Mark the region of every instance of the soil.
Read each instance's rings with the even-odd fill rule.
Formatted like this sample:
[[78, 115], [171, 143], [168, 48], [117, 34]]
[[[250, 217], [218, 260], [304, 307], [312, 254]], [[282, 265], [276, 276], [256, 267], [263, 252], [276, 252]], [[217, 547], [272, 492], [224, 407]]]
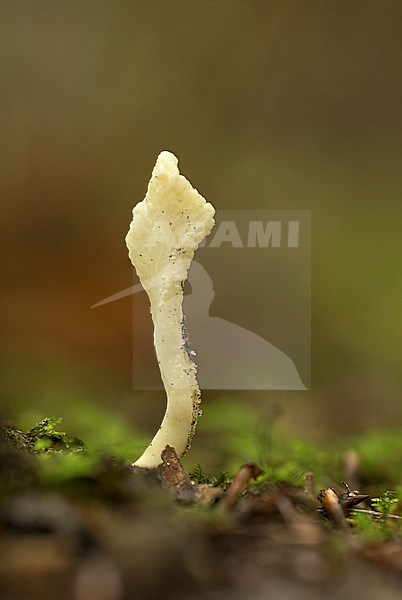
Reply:
[[173, 449], [166, 447], [161, 467], [153, 470], [134, 468], [112, 458], [100, 459], [90, 475], [78, 476], [60, 482], [41, 481], [36, 464], [37, 458], [29, 449], [3, 445], [0, 454], [1, 501], [0, 508], [0, 600], [31, 600], [53, 598], [64, 600], [127, 600], [136, 599], [215, 600], [228, 597], [234, 600], [275, 598], [281, 600], [320, 599], [393, 600], [402, 595], [402, 538], [399, 533], [370, 541], [357, 533], [350, 517], [355, 506], [367, 506], [368, 497], [339, 489], [323, 491], [318, 499], [311, 476], [306, 476], [304, 488], [266, 481], [258, 484], [262, 469], [252, 463], [244, 464], [232, 479], [218, 485], [195, 482], [185, 472]]

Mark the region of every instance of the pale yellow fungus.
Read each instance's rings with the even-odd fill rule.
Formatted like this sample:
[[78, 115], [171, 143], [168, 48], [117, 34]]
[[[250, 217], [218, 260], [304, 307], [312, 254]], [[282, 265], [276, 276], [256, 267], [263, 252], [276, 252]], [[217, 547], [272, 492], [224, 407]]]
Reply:
[[151, 177], [145, 199], [133, 208], [133, 218], [126, 239], [131, 261], [150, 300], [152, 317], [154, 325], [154, 342], [161, 375], [167, 396], [167, 409], [159, 430], [148, 447], [134, 465], [147, 468], [157, 467], [162, 461], [161, 454], [166, 445], [174, 447], [178, 456], [182, 456], [190, 446], [199, 414], [200, 392], [196, 377], [195, 353], [191, 348], [187, 335], [185, 319], [182, 308], [183, 298], [183, 286], [196, 249], [211, 231], [214, 224], [214, 209], [178, 170], [178, 160], [172, 153], [165, 151], [159, 155]]

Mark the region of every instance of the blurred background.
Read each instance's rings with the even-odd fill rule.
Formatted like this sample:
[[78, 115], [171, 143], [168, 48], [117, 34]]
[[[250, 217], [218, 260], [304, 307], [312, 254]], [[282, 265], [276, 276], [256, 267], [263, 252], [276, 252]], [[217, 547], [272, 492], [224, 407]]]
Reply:
[[402, 8], [401, 1], [294, 0], [3, 0], [0, 5], [1, 107], [1, 239], [2, 243], [1, 312], [2, 329], [1, 400], [4, 415], [21, 424], [52, 413], [62, 417], [66, 427], [95, 439], [113, 430], [113, 444], [137, 431], [137, 441], [154, 433], [164, 412], [164, 394], [132, 391], [132, 302], [131, 297], [91, 310], [92, 304], [132, 284], [132, 272], [124, 241], [134, 204], [142, 199], [158, 152], [167, 148], [179, 157], [181, 170], [217, 209], [312, 210], [312, 390], [304, 392], [204, 392], [204, 412], [189, 461], [219, 462], [207, 441], [213, 419], [226, 427], [242, 415], [269, 418], [274, 405], [282, 406], [282, 426], [293, 435], [310, 440], [349, 435], [375, 428], [400, 426], [402, 415], [401, 331], [401, 244]]

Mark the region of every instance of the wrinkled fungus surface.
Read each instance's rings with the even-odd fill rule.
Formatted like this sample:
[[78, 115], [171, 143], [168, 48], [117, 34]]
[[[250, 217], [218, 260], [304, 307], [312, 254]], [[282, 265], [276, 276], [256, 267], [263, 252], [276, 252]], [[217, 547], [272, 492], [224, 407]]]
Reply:
[[172, 153], [165, 151], [159, 155], [151, 177], [145, 199], [133, 208], [133, 218], [126, 240], [131, 261], [150, 300], [152, 317], [154, 325], [154, 342], [161, 375], [167, 396], [167, 409], [159, 430], [141, 457], [135, 462], [136, 466], [151, 468], [161, 464], [161, 454], [167, 444], [174, 447], [178, 456], [183, 455], [190, 445], [195, 429], [199, 412], [200, 392], [196, 377], [195, 352], [191, 350], [187, 334], [186, 323], [182, 308], [183, 298], [183, 286], [196, 249], [211, 231], [214, 224], [214, 209], [178, 170], [178, 160]]

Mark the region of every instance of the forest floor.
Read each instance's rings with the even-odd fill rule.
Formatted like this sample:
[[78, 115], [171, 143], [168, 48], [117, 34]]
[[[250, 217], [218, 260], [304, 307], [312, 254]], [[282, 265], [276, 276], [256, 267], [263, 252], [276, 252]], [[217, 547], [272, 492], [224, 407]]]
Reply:
[[[112, 457], [96, 457], [89, 470], [81, 441], [56, 431], [54, 423], [45, 420], [27, 433], [3, 427], [0, 457], [0, 600], [31, 600], [53, 598], [64, 600], [124, 600], [139, 599], [212, 600], [228, 597], [235, 600], [273, 598], [277, 600], [321, 599], [392, 600], [402, 596], [402, 521], [396, 511], [397, 501], [392, 492], [384, 490], [380, 498], [373, 499], [355, 489], [353, 464], [347, 473], [349, 480], [318, 491], [312, 473], [304, 473], [302, 485], [270, 480], [259, 466], [252, 462], [243, 464], [234, 475], [206, 476], [199, 465], [190, 476], [184, 470], [173, 448], [166, 447], [161, 466], [153, 470], [138, 469]], [[74, 464], [61, 461], [63, 455], [72, 456]]]

